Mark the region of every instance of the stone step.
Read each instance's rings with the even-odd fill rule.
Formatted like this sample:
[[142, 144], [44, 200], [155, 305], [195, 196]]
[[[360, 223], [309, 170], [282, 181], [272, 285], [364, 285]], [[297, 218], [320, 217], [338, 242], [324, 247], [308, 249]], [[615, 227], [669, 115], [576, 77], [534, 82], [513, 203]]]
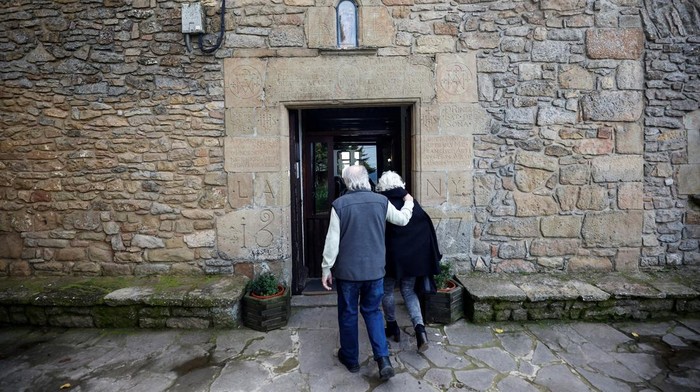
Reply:
[[658, 271], [631, 273], [531, 274], [498, 274], [476, 273], [458, 275], [457, 278], [466, 289], [465, 308], [468, 317], [475, 322], [501, 321], [510, 320], [517, 321], [551, 319], [591, 320], [596, 321], [628, 319], [668, 318], [680, 315], [700, 314], [700, 274], [696, 269], [681, 271]]
[[237, 327], [240, 319], [239, 303], [244, 294], [247, 278], [228, 276], [163, 276], [159, 277], [94, 277], [90, 278], [68, 277], [42, 278], [0, 278], [0, 324], [14, 324], [63, 327], [88, 327], [111, 328], [115, 327], [174, 328]]

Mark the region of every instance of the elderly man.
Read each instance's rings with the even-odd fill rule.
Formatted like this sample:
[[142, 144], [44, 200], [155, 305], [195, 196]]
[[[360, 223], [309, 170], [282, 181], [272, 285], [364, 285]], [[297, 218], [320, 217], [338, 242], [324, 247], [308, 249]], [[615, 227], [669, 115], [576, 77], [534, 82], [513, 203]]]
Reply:
[[358, 323], [358, 302], [368, 333], [373, 352], [374, 360], [378, 363], [380, 379], [386, 380], [394, 376], [394, 370], [389, 359], [389, 353], [384, 328], [383, 317], [379, 307], [383, 294], [383, 278], [385, 274], [385, 221], [404, 227], [412, 217], [413, 199], [409, 193], [404, 198], [405, 203], [399, 212], [386, 197], [372, 192], [367, 171], [363, 165], [353, 165], [345, 168], [341, 174], [349, 192], [333, 201], [329, 228], [324, 247], [322, 268], [323, 272], [322, 283], [325, 289], [330, 290], [333, 281], [332, 268], [336, 279], [340, 344], [338, 355], [339, 361], [352, 373], [359, 372]]

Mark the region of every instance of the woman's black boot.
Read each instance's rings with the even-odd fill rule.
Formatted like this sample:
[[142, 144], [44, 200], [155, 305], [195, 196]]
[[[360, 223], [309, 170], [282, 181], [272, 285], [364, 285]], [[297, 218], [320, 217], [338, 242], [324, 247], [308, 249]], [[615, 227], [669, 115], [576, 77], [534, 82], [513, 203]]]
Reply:
[[387, 326], [385, 329], [385, 334], [387, 338], [391, 338], [393, 336], [394, 341], [396, 342], [400, 342], [400, 330], [398, 325], [396, 321], [389, 321], [388, 323], [387, 321]]
[[424, 325], [420, 324], [419, 324], [415, 326], [417, 348], [419, 352], [423, 352], [427, 350], [428, 348], [428, 340], [427, 333], [426, 333]]

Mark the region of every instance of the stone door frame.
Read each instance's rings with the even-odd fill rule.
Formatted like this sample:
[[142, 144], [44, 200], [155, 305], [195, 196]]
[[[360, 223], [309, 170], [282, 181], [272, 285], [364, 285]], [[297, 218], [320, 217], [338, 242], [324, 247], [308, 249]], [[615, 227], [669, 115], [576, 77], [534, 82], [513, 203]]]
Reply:
[[255, 272], [270, 269], [280, 272], [288, 283], [295, 280], [296, 257], [291, 248], [295, 240], [290, 220], [294, 213], [290, 192], [292, 168], [290, 140], [290, 110], [341, 105], [365, 106], [380, 105], [412, 105], [410, 140], [411, 168], [404, 174], [412, 180], [414, 194], [437, 224], [439, 232], [468, 241], [451, 241], [445, 252], [468, 255], [472, 200], [472, 143], [474, 134], [487, 133], [490, 116], [478, 103], [475, 52], [447, 54], [400, 56], [378, 56], [374, 54], [337, 52], [333, 54], [314, 57], [254, 58], [228, 58], [224, 60], [225, 115], [224, 168], [227, 174], [229, 211], [217, 219], [217, 245], [221, 256], [236, 263], [251, 264]]
[[[312, 101], [294, 101], [280, 102], [282, 113], [286, 114], [285, 119], [292, 120], [291, 111], [331, 108], [355, 108], [378, 107], [403, 106], [408, 108], [408, 114], [411, 118], [404, 131], [409, 150], [403, 145], [403, 159], [408, 161], [405, 177], [410, 176], [410, 181], [415, 184], [417, 171], [416, 167], [420, 150], [415, 146], [420, 134], [419, 123], [421, 100], [417, 98], [400, 98], [387, 100], [369, 99], [339, 99]], [[294, 125], [290, 121], [286, 121], [283, 126], [282, 134], [288, 135], [287, 144], [289, 151], [290, 203], [291, 207], [289, 219], [291, 244], [290, 249], [292, 257], [292, 272], [291, 270], [293, 294], [300, 294], [304, 288], [306, 277], [303, 273], [304, 263], [304, 240], [302, 235], [304, 228], [303, 212], [295, 211], [295, 208], [303, 209], [303, 201], [299, 198], [301, 203], [297, 204], [295, 198], [295, 187], [301, 188], [304, 164], [301, 160], [301, 151], [295, 152], [295, 147], [304, 131], [298, 124]], [[298, 166], [296, 160], [298, 156], [299, 162]]]

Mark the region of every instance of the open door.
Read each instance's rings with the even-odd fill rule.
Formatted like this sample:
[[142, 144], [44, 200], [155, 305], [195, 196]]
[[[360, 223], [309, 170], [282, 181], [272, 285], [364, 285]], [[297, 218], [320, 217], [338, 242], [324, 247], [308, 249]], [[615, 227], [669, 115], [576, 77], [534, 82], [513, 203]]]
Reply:
[[292, 166], [299, 167], [298, 180], [292, 179], [292, 200], [293, 256], [302, 258], [294, 261], [295, 293], [299, 293], [310, 283], [318, 290], [321, 273], [322, 254], [330, 217], [331, 203], [343, 194], [345, 187], [341, 177], [342, 169], [348, 165], [360, 164], [366, 167], [370, 176], [370, 181], [373, 186], [384, 171], [393, 170], [404, 176], [408, 187], [410, 179], [405, 174], [410, 166], [407, 160], [410, 140], [408, 106], [385, 107], [297, 110], [294, 116], [299, 127], [290, 134], [298, 151], [299, 161], [292, 154]]

